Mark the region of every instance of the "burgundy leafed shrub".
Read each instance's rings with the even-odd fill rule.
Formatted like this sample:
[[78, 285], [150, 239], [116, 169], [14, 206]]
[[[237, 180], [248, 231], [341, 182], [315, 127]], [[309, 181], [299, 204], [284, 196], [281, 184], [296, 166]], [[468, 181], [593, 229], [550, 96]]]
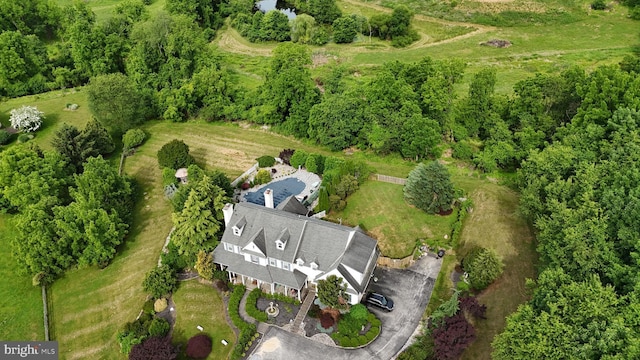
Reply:
[[478, 302], [476, 297], [467, 296], [459, 299], [459, 306], [461, 310], [465, 311], [476, 318], [486, 319], [485, 312], [486, 314], [487, 306]]
[[175, 360], [177, 357], [177, 352], [171, 343], [171, 338], [167, 336], [168, 337], [151, 337], [147, 339], [140, 344], [137, 344], [133, 346], [129, 355], [129, 360]]
[[243, 183], [241, 186], [242, 190], [246, 190], [250, 188], [250, 184], [247, 182]]
[[334, 325], [335, 322], [333, 316], [328, 312], [323, 312], [321, 315], [320, 319], [321, 325], [324, 329], [327, 329]]
[[186, 350], [186, 355], [194, 359], [204, 359], [211, 353], [212, 347], [212, 340], [208, 335], [204, 334], [196, 335], [189, 339]]
[[291, 165], [290, 162], [290, 160], [294, 152], [294, 149], [284, 149], [284, 150], [280, 152], [279, 157], [283, 162], [284, 164]]
[[464, 351], [476, 338], [473, 326], [467, 321], [462, 312], [458, 312], [457, 314], [451, 317], [446, 317], [443, 325], [433, 330], [434, 352], [437, 359], [442, 360], [447, 360], [458, 359]]

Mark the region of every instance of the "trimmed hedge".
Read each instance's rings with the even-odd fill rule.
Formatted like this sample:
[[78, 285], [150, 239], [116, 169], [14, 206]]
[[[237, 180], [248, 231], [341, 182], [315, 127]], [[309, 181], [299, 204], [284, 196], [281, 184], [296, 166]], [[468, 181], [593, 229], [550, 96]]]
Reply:
[[458, 212], [456, 221], [452, 227], [452, 233], [451, 237], [452, 247], [456, 248], [461, 235], [464, 220], [468, 214], [469, 210], [473, 207], [473, 203], [471, 199], [467, 199], [460, 205], [460, 209]]
[[255, 288], [257, 289], [252, 290], [247, 298], [245, 309], [248, 315], [261, 322], [267, 322], [268, 318], [267, 314], [263, 311], [260, 311], [257, 307], [257, 300], [262, 296], [262, 292], [260, 288]]
[[255, 325], [247, 323], [242, 319], [239, 313], [239, 305], [246, 289], [244, 285], [234, 286], [232, 294], [230, 297], [228, 307], [229, 315], [233, 324], [239, 329], [240, 333], [238, 337], [238, 341], [231, 354], [230, 358], [233, 360], [238, 360], [245, 356], [245, 347], [248, 347], [254, 336], [257, 330]]

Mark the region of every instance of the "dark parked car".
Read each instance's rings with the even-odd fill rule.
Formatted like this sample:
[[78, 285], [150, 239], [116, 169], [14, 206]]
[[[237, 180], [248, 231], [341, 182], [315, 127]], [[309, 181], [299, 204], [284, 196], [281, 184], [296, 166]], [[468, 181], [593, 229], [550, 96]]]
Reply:
[[394, 308], [394, 304], [393, 300], [381, 294], [377, 293], [369, 293], [366, 298], [366, 303], [372, 305], [379, 307], [388, 311], [392, 311]]

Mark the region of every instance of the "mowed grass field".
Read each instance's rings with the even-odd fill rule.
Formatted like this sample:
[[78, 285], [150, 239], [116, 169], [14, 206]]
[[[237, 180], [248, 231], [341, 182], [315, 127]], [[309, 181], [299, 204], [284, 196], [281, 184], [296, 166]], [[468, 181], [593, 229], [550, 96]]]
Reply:
[[491, 285], [477, 296], [480, 303], [487, 305], [487, 319], [475, 321], [477, 339], [464, 353], [463, 360], [479, 360], [490, 359], [491, 345], [494, 336], [504, 329], [507, 316], [516, 310], [518, 306], [528, 300], [525, 284], [526, 278], [536, 278], [535, 265], [537, 261], [533, 234], [527, 222], [518, 211], [518, 194], [503, 186], [484, 181], [469, 195], [474, 203], [473, 212], [469, 214], [464, 226], [458, 250], [458, 260], [475, 245], [492, 249], [500, 256], [504, 264], [503, 274]]
[[[206, 359], [213, 360], [225, 360], [231, 352], [236, 342], [235, 332], [227, 325], [225, 315], [226, 309], [223, 304], [219, 292], [210, 285], [201, 284], [196, 280], [181, 282], [178, 289], [172, 298], [176, 306], [176, 323], [172, 334], [174, 343], [183, 344], [182, 348], [184, 351], [188, 339], [195, 335], [203, 333], [209, 335], [212, 340], [212, 351]], [[189, 359], [183, 352], [179, 359]], [[196, 326], [202, 326], [204, 330], [200, 332]], [[228, 345], [223, 345], [221, 340], [226, 340]]]
[[142, 282], [146, 273], [156, 265], [164, 242], [172, 226], [170, 206], [164, 197], [160, 173], [154, 161], [152, 165], [142, 159], [136, 159], [126, 162], [125, 173], [132, 175], [141, 187], [141, 195], [134, 213], [134, 222], [126, 241], [111, 264], [104, 269], [88, 268], [69, 271], [50, 288], [50, 307], [52, 331], [52, 338], [59, 341], [61, 359], [121, 359], [126, 357], [119, 352], [116, 335], [126, 322], [135, 320], [147, 296], [142, 290]]
[[0, 245], [5, 250], [3, 255], [0, 259], [0, 300], [0, 340], [9, 341], [44, 340], [43, 313], [43, 306], [41, 294], [41, 288], [32, 286], [31, 277], [18, 274], [17, 269], [19, 265], [11, 254], [11, 239], [15, 236], [14, 228], [11, 223], [11, 216], [4, 214], [0, 214]]
[[393, 258], [402, 258], [412, 254], [416, 244], [417, 240], [440, 239], [451, 232], [451, 226], [457, 217], [455, 212], [447, 216], [430, 215], [406, 203], [403, 196], [403, 186], [394, 184], [370, 180], [364, 183], [357, 192], [347, 198], [347, 207], [341, 212], [331, 212], [330, 218], [337, 222], [340, 218], [346, 224], [353, 226], [360, 225], [371, 235], [377, 239], [382, 255]]

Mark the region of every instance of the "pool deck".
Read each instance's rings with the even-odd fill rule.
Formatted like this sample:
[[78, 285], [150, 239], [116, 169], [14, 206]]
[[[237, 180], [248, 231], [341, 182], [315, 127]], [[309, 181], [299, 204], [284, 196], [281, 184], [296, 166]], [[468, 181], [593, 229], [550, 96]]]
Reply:
[[[256, 192], [264, 188], [268, 188], [271, 183], [291, 178], [297, 179], [301, 181], [305, 184], [305, 188], [298, 194], [295, 196], [302, 196], [302, 197], [310, 195], [313, 188], [312, 185], [321, 181], [320, 177], [317, 174], [309, 172], [305, 169], [296, 169], [287, 165], [276, 165], [275, 167], [278, 171], [269, 183], [254, 187], [240, 192], [239, 201], [243, 202], [246, 201], [245, 196], [247, 193]], [[281, 174], [287, 174], [285, 175], [279, 175]]]

